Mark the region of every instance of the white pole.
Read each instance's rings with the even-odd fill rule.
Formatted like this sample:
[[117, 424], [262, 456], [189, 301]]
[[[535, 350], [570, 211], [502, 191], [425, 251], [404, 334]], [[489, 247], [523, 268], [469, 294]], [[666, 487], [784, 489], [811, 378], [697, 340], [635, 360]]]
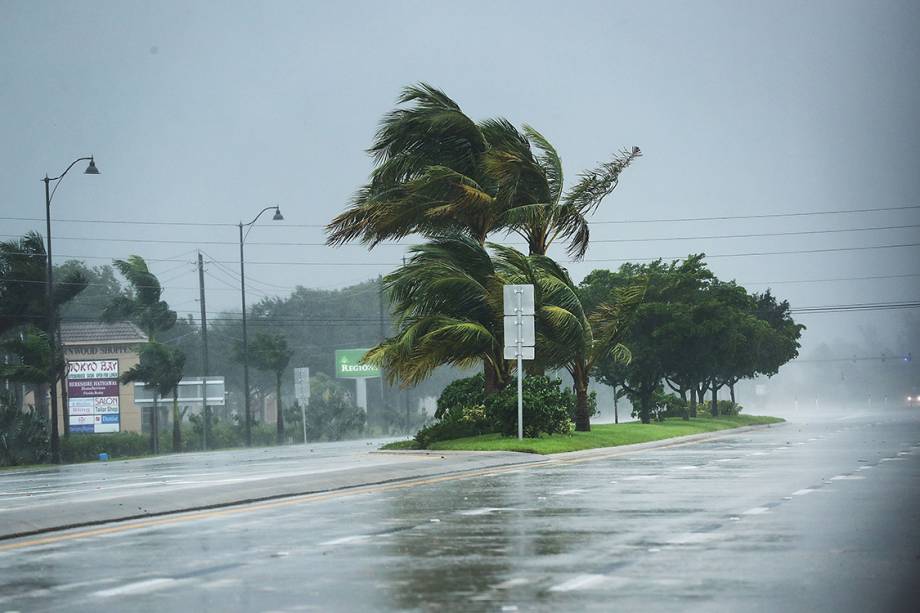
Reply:
[[522, 331], [523, 324], [522, 311], [522, 297], [523, 291], [519, 289], [516, 291], [518, 300], [517, 309], [517, 367], [518, 416], [518, 439], [522, 441], [523, 435], [523, 414], [522, 391], [523, 370], [522, 366], [523, 362], [522, 349]]
[[305, 412], [305, 404], [301, 403], [302, 421], [303, 426], [304, 444], [307, 445], [307, 432]]

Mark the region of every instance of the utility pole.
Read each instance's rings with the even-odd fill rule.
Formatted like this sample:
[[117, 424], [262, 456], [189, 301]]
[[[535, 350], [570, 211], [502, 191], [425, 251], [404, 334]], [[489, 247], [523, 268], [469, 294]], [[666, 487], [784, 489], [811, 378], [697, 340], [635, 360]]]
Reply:
[[202, 347], [202, 390], [203, 416], [202, 448], [207, 451], [208, 445], [208, 435], [210, 424], [210, 413], [207, 400], [208, 355], [207, 326], [205, 293], [204, 278], [203, 259], [200, 250], [198, 253], [198, 263], [200, 302], [200, 312]]
[[[379, 343], [383, 343], [385, 339], [384, 304], [384, 293], [382, 275], [378, 275], [378, 306], [379, 328]], [[387, 413], [386, 406], [385, 385], [384, 381], [385, 377], [382, 370], [379, 378], [380, 384], [380, 399], [381, 405], [379, 415], [383, 415]], [[408, 432], [408, 424], [407, 429]]]

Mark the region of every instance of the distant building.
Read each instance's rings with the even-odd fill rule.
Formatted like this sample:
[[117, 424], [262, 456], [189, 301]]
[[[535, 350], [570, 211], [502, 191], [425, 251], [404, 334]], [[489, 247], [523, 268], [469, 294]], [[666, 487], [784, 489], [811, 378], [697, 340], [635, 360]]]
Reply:
[[142, 411], [135, 403], [133, 384], [120, 384], [117, 378], [139, 362], [140, 346], [148, 341], [147, 336], [134, 324], [127, 322], [108, 323], [85, 321], [63, 321], [60, 326], [60, 338], [68, 368], [67, 383], [59, 388], [59, 400], [66, 409], [58, 412], [61, 432], [66, 426], [71, 433], [142, 432]]

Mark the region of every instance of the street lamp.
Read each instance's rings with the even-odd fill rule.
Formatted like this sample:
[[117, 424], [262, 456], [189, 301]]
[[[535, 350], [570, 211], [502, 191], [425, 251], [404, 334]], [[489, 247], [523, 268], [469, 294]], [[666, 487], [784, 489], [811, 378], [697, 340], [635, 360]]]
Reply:
[[[53, 463], [61, 463], [59, 428], [58, 423], [58, 407], [56, 356], [56, 311], [54, 303], [53, 286], [53, 273], [51, 227], [50, 213], [52, 199], [64, 176], [80, 161], [90, 161], [83, 174], [99, 175], [100, 173], [95, 164], [93, 156], [76, 158], [58, 177], [50, 178], [46, 175], [42, 180], [45, 184], [46, 224], [47, 237], [46, 244], [47, 266], [47, 323], [48, 327], [47, 331], [51, 352], [51, 360], [49, 369], [51, 414], [51, 449]], [[55, 182], [54, 190], [50, 189], [51, 182]]]
[[[244, 372], [244, 402], [245, 410], [244, 414], [245, 424], [244, 428], [246, 447], [251, 446], [251, 417], [248, 360], [248, 345], [246, 312], [245, 289], [244, 258], [244, 241], [252, 227], [261, 216], [261, 215], [270, 210], [274, 210], [273, 221], [283, 221], [283, 217], [278, 206], [270, 206], [261, 210], [248, 224], [239, 223], [240, 247], [240, 266], [241, 288], [242, 319], [243, 349], [242, 353]], [[247, 227], [246, 233], [243, 232], [243, 227]]]

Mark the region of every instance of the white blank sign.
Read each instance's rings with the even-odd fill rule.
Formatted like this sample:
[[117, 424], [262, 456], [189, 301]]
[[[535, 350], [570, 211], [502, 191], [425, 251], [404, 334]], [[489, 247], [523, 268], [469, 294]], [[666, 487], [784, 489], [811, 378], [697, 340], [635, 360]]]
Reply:
[[504, 346], [516, 346], [519, 341], [521, 345], [533, 347], [535, 344], [535, 325], [533, 316], [527, 316], [521, 317], [521, 327], [518, 326], [518, 316], [506, 316], [504, 319]]
[[534, 285], [503, 285], [503, 310], [505, 316], [516, 315], [519, 301], [520, 299], [521, 314], [531, 316], [535, 314], [535, 308]]
[[[520, 350], [522, 360], [535, 360], [535, 348], [532, 346], [522, 346]], [[515, 360], [518, 356], [518, 348], [513, 346], [506, 346], [504, 349], [504, 359], [509, 360]]]

